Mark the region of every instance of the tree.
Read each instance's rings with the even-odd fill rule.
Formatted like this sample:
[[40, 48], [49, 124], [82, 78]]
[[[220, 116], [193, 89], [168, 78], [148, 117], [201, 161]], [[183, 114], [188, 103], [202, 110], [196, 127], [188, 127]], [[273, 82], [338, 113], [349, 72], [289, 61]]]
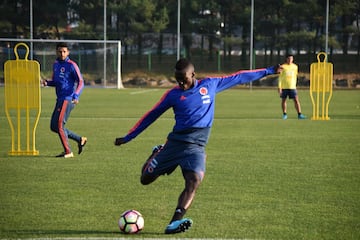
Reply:
[[[299, 52], [304, 49], [315, 53], [324, 48], [326, 1], [322, 0], [256, 0], [254, 24], [255, 48], [264, 49], [265, 54], [270, 53], [270, 63], [276, 50], [278, 56], [281, 50]], [[185, 50], [185, 56], [191, 58], [194, 36], [201, 36], [203, 44], [207, 40], [209, 44], [207, 51], [211, 60], [216, 50], [222, 47], [224, 51], [224, 58], [231, 59], [231, 51], [240, 47], [242, 63], [246, 65], [249, 46], [250, 32], [250, 16], [251, 12], [249, 0], [181, 0], [181, 27], [182, 45]], [[156, 49], [159, 57], [163, 47], [163, 33], [170, 33], [176, 35], [177, 23], [177, 0], [107, 0], [107, 39], [121, 39], [125, 48], [125, 56], [132, 49], [139, 55], [143, 53], [143, 49], [148, 48]], [[93, 39], [103, 39], [103, 0], [33, 0], [34, 37], [56, 39], [66, 38]], [[356, 0], [330, 0], [329, 37], [330, 52], [339, 46], [346, 55], [350, 48], [357, 49], [360, 56], [360, 2]], [[30, 38], [30, 27], [29, 0], [3, 0], [0, 4], [0, 33], [2, 37]], [[66, 27], [72, 23], [77, 23], [77, 27], [72, 29]], [[206, 51], [205, 45], [200, 44], [201, 53]]]
[[239, 5], [238, 0], [228, 0], [223, 2], [221, 5], [221, 11], [222, 21], [221, 36], [223, 41], [224, 59], [228, 58], [230, 61], [232, 55], [231, 53], [234, 47], [240, 47], [243, 41], [238, 35], [236, 31], [237, 27], [241, 24], [240, 19], [241, 14], [240, 13], [244, 10], [241, 6], [241, 1]]
[[270, 57], [269, 62], [274, 62], [273, 57], [274, 51], [278, 50], [278, 55], [281, 47], [280, 35], [282, 30], [285, 26], [285, 21], [284, 16], [282, 10], [286, 1], [267, 0], [263, 0], [255, 5], [255, 19], [258, 19], [255, 23], [255, 35], [259, 38], [263, 38], [265, 42], [264, 41], [265, 50], [265, 54], [267, 54], [267, 49], [271, 50], [270, 51]]
[[124, 39], [125, 53], [127, 56], [129, 47], [136, 44], [136, 46], [138, 57], [138, 63], [140, 63], [140, 58], [143, 51], [144, 40], [143, 35], [149, 32], [160, 33], [164, 29], [165, 29], [169, 22], [168, 11], [161, 1], [149, 0], [115, 0], [110, 3], [110, 8], [112, 12], [116, 14], [117, 18], [116, 27], [118, 30], [118, 36], [120, 39]]
[[29, 10], [29, 0], [3, 0], [0, 5], [0, 33], [2, 37], [16, 38], [21, 37], [25, 38], [30, 36], [30, 30], [29, 23], [30, 19]]
[[336, 31], [341, 35], [340, 40], [342, 49], [344, 54], [348, 54], [349, 42], [350, 36], [356, 32], [352, 25], [355, 20], [360, 16], [356, 15], [356, 11], [359, 15], [359, 10], [360, 6], [359, 1], [349, 0], [336, 0], [335, 2], [334, 0], [333, 12], [333, 16], [338, 16], [340, 21], [340, 28]]
[[60, 27], [62, 32], [64, 32], [66, 28], [67, 22], [67, 11], [69, 6], [70, 0], [33, 0], [33, 6], [36, 6], [33, 8], [34, 24], [34, 28], [35, 32], [34, 37], [36, 38], [40, 38], [61, 39]]
[[77, 1], [73, 1], [72, 7], [77, 14], [79, 19], [79, 21], [83, 23], [83, 25], [89, 25], [93, 32], [97, 33], [98, 39], [104, 39], [104, 36], [102, 36], [103, 30], [104, 15], [103, 13], [104, 5], [104, 1], [102, 0], [81, 0]]
[[[188, 0], [182, 0], [181, 3], [181, 20], [180, 18], [181, 31], [182, 39], [185, 51], [185, 56], [190, 59], [191, 59], [191, 47], [193, 42], [192, 35], [192, 34], [196, 28], [195, 23], [194, 25], [194, 20], [197, 15], [199, 9], [198, 4], [200, 4], [196, 1]], [[175, 23], [177, 23], [177, 18], [175, 18]]]

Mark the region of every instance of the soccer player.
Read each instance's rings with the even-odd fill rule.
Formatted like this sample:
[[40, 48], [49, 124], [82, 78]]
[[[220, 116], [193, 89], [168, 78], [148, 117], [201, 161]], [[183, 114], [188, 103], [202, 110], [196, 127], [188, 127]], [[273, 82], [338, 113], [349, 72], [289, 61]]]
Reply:
[[285, 63], [281, 65], [282, 71], [280, 75], [279, 76], [278, 86], [278, 90], [281, 100], [281, 105], [283, 113], [282, 119], [286, 120], [288, 118], [287, 113], [287, 106], [286, 102], [287, 98], [292, 99], [294, 100], [295, 108], [298, 114], [298, 119], [303, 119], [307, 118], [301, 113], [301, 107], [296, 88], [298, 71], [298, 66], [293, 62], [294, 60], [294, 56], [292, 55], [287, 55], [286, 57], [286, 61]]
[[69, 58], [69, 49], [66, 43], [58, 43], [56, 47], [57, 58], [53, 65], [53, 71], [52, 80], [43, 80], [42, 82], [44, 86], [50, 86], [55, 87], [57, 98], [54, 110], [51, 119], [51, 130], [59, 135], [64, 150], [65, 151], [55, 157], [70, 158], [74, 156], [68, 141], [69, 138], [77, 142], [78, 148], [78, 154], [82, 153], [83, 148], [87, 142], [87, 138], [80, 136], [64, 127], [67, 122], [71, 112], [74, 109], [75, 105], [79, 103], [79, 98], [82, 92], [84, 85], [83, 79], [77, 64]]
[[165, 230], [165, 234], [170, 234], [183, 232], [192, 226], [192, 220], [184, 217], [192, 202], [196, 191], [204, 178], [205, 170], [205, 162], [206, 156], [205, 151], [214, 117], [215, 97], [217, 93], [239, 84], [243, 84], [280, 72], [279, 66], [253, 70], [248, 70], [240, 71], [229, 76], [219, 77], [211, 77], [200, 80], [195, 79], [195, 72], [193, 64], [186, 59], [179, 59], [175, 66], [175, 76], [178, 86], [171, 89], [166, 92], [150, 111], [145, 114], [124, 137], [115, 138], [115, 145], [122, 145], [132, 140], [142, 132], [167, 110], [172, 108], [175, 115], [175, 125], [172, 132], [169, 133], [165, 144], [155, 147], [152, 153], [143, 166], [140, 180], [143, 185], [149, 184], [156, 180], [160, 175], [170, 174], [180, 165], [185, 182], [185, 187], [179, 196], [177, 206], [169, 224]]

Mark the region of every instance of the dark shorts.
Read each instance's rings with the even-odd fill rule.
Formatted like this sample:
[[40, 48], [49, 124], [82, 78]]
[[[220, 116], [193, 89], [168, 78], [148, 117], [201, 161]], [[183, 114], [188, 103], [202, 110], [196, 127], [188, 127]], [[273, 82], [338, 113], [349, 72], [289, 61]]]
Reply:
[[280, 98], [285, 99], [288, 97], [290, 98], [288, 99], [294, 99], [297, 95], [297, 90], [295, 89], [282, 89], [282, 94], [281, 92]]
[[153, 176], [157, 176], [167, 174], [171, 174], [179, 165], [181, 168], [183, 173], [187, 171], [192, 171], [197, 173], [202, 180], [205, 173], [205, 164], [206, 160], [205, 147], [195, 144], [184, 142], [177, 141], [173, 141], [169, 140], [164, 146], [161, 151], [157, 154], [151, 159], [147, 161], [146, 165], [143, 170], [143, 174], [145, 174]]

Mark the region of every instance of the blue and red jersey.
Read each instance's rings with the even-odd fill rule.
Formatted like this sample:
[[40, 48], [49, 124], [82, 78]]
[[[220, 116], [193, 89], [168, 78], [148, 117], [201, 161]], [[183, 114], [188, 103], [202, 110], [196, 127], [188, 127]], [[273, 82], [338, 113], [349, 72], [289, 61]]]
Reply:
[[81, 73], [77, 64], [68, 57], [63, 61], [58, 59], [54, 62], [53, 67], [53, 72], [52, 81], [47, 81], [47, 85], [56, 87], [57, 100], [78, 100], [82, 92], [84, 86], [84, 82]]
[[155, 105], [155, 106], [142, 117], [128, 133], [125, 137], [125, 141], [130, 141], [138, 135], [150, 125], [166, 111], [172, 107], [175, 117], [175, 124], [172, 132], [168, 134], [168, 139], [194, 143], [204, 146], [208, 141], [211, 127], [213, 123], [215, 104], [215, 98], [216, 94], [239, 84], [245, 84], [262, 78], [268, 75], [275, 74], [275, 67], [270, 67], [261, 69], [240, 71], [231, 75], [222, 77], [210, 77], [200, 80], [195, 80], [194, 86], [190, 89], [184, 90], [177, 86], [167, 91]]

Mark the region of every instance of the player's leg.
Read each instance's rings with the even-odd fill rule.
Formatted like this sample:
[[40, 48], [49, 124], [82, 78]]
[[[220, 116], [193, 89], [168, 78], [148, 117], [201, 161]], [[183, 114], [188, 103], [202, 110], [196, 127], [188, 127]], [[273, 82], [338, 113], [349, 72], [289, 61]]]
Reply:
[[284, 114], [287, 114], [287, 107], [286, 98], [282, 98], [281, 100], [281, 104], [282, 110]]
[[203, 147], [200, 147], [195, 144], [190, 144], [188, 149], [190, 153], [184, 156], [185, 160], [179, 165], [181, 165], [185, 182], [185, 188], [181, 193], [178, 199], [177, 207], [171, 220], [170, 223], [165, 230], [165, 234], [170, 234], [183, 232], [190, 228], [192, 224], [192, 220], [188, 218], [183, 218], [186, 212], [190, 207], [192, 203], [195, 196], [197, 190], [201, 183], [204, 176], [205, 170], [205, 161], [206, 155]]
[[281, 106], [283, 114], [282, 118], [285, 120], [287, 119], [287, 109], [286, 96], [285, 98], [281, 98]]
[[185, 186], [184, 190], [183, 190], [178, 199], [178, 204], [172, 219], [171, 218], [171, 222], [177, 220], [182, 219], [185, 214], [187, 210], [191, 205], [195, 196], [196, 191], [198, 188], [201, 182], [201, 180], [200, 176], [196, 173], [191, 171], [186, 171], [188, 172], [184, 172]]
[[62, 105], [63, 101], [56, 101], [55, 107], [51, 117], [50, 126], [51, 131], [58, 133], [59, 132], [58, 123], [60, 115], [60, 110], [62, 107]]
[[298, 119], [305, 119], [306, 117], [302, 114], [301, 110], [301, 106], [298, 95], [296, 90], [293, 90], [291, 98], [293, 98], [294, 102], [294, 105], [296, 110], [298, 114]]
[[159, 175], [156, 175], [150, 174], [148, 173], [153, 173], [154, 169], [155, 167], [156, 169], [157, 161], [158, 160], [154, 160], [155, 156], [157, 156], [162, 149], [163, 149], [163, 145], [158, 145], [154, 147], [151, 154], [148, 158], [144, 164], [142, 168], [141, 176], [140, 180], [143, 185], [147, 185], [151, 183], [157, 179]]
[[295, 108], [297, 112], [297, 113], [301, 113], [301, 108], [298, 97], [297, 95], [294, 99], [294, 102]]
[[[87, 142], [87, 138], [83, 136], [81, 136], [70, 130], [66, 128], [64, 128], [67, 134], [69, 140], [70, 139], [71, 139], [77, 142], [78, 148], [78, 154], [82, 154], [81, 153], [83, 149], [83, 148]], [[67, 109], [66, 118], [64, 122], [64, 126], [65, 125], [72, 110], [74, 109], [75, 105], [74, 103], [69, 103], [69, 105]]]
[[57, 157], [63, 157], [67, 158], [69, 157], [73, 157], [68, 141], [67, 133], [64, 129], [64, 123], [63, 123], [66, 113], [67, 105], [68, 101], [57, 101], [51, 118], [50, 129], [58, 134], [61, 142], [64, 149], [64, 152], [56, 156]]
[[67, 158], [69, 157], [73, 157], [73, 153], [72, 152], [68, 141], [69, 137], [68, 136], [69, 132], [65, 127], [65, 125], [67, 121], [74, 106], [70, 101], [66, 100], [64, 100], [60, 109], [59, 108], [59, 113], [57, 121], [58, 129], [58, 134], [60, 138], [62, 144], [64, 148], [64, 154], [61, 154], [57, 156], [59, 157], [63, 157]]
[[140, 184], [147, 185], [155, 181], [159, 176], [160, 175], [149, 175], [145, 173], [144, 172], [141, 176], [140, 182], [142, 183]]
[[191, 219], [187, 218], [183, 218], [186, 212], [191, 205], [195, 196], [197, 190], [201, 182], [201, 178], [198, 173], [196, 173], [191, 171], [187, 171], [183, 173], [185, 181], [185, 188], [179, 196], [178, 201], [177, 207], [171, 220], [168, 226], [166, 227], [165, 232], [167, 234], [171, 234], [180, 233], [185, 231], [190, 228], [193, 223]]

